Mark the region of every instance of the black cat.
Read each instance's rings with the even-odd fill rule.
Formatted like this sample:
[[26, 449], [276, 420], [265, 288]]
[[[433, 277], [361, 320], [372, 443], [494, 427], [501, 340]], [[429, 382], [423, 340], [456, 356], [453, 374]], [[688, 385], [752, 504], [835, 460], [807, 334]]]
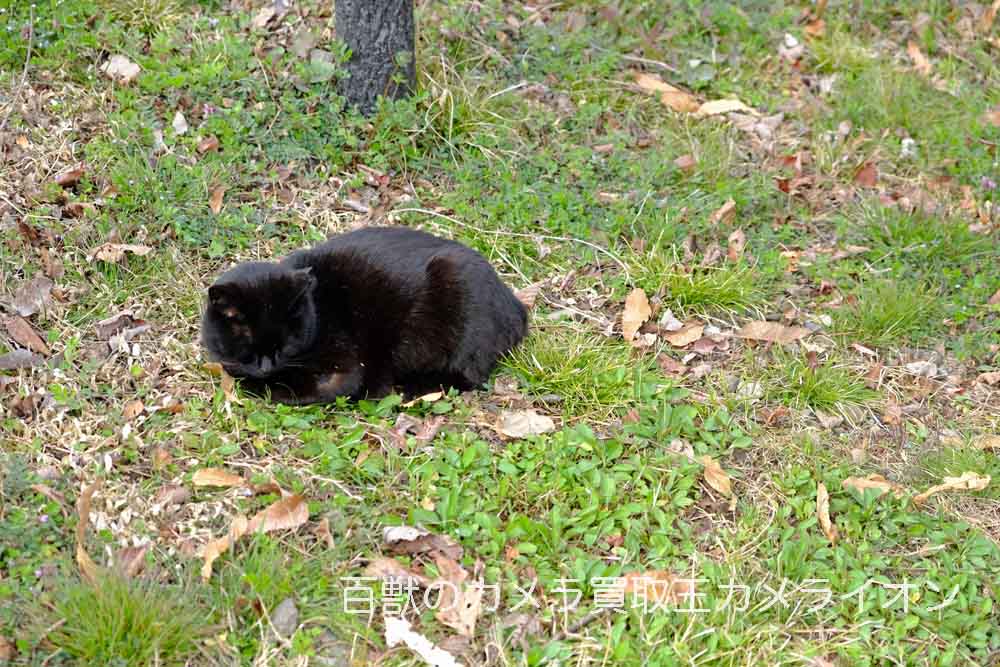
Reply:
[[223, 274], [210, 288], [202, 325], [202, 342], [208, 353], [248, 390], [284, 403], [301, 404], [333, 401], [338, 396], [381, 398], [398, 386], [407, 394], [418, 394], [440, 386], [472, 389], [485, 383], [498, 358], [519, 344], [527, 333], [527, 311], [482, 255], [464, 245], [403, 227], [368, 228], [336, 236], [311, 249], [294, 252], [278, 263], [254, 262], [240, 264]]

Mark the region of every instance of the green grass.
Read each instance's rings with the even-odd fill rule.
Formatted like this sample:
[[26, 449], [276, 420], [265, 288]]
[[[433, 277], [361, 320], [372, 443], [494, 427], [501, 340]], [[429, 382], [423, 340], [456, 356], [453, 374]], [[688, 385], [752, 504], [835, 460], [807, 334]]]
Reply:
[[116, 575], [105, 575], [94, 584], [75, 580], [65, 580], [58, 584], [52, 592], [50, 600], [43, 601], [35, 619], [38, 640], [44, 638], [60, 652], [83, 664], [101, 664], [134, 667], [155, 664], [177, 666], [188, 664], [198, 653], [198, 644], [209, 632], [209, 615], [191, 597], [191, 593], [163, 587], [156, 584], [124, 580]]
[[[988, 39], [964, 34], [969, 9], [944, 3], [829, 3], [823, 36], [806, 36], [801, 3], [688, 1], [608, 3], [418, 3], [420, 90], [364, 119], [345, 108], [335, 86], [344, 57], [329, 5], [306, 0], [262, 29], [249, 28], [255, 12], [206, 2], [47, 1], [12, 5], [0, 18], [0, 119], [8, 119], [1, 142], [0, 256], [3, 300], [43, 267], [41, 251], [18, 232], [19, 219], [52, 236], [39, 243], [66, 265], [50, 310], [27, 318], [53, 349], [50, 368], [4, 373], [0, 404], [0, 637], [13, 639], [23, 664], [297, 664], [311, 658], [412, 667], [417, 659], [404, 650], [386, 651], [382, 620], [344, 612], [345, 577], [362, 576], [370, 559], [390, 555], [381, 533], [388, 525], [417, 524], [461, 543], [463, 567], [502, 587], [498, 609], [484, 611], [464, 655], [454, 633], [425, 608], [407, 614], [417, 630], [471, 666], [495, 644], [507, 665], [945, 665], [988, 664], [1000, 648], [997, 594], [1000, 558], [992, 513], [997, 484], [916, 507], [905, 497], [967, 470], [1000, 477], [988, 451], [940, 446], [939, 433], [958, 428], [971, 439], [996, 428], [982, 385], [928, 385], [897, 368], [915, 353], [940, 352], [947, 372], [969, 378], [1000, 366], [1000, 310], [987, 302], [999, 288], [994, 148], [1000, 133], [982, 114], [1000, 103], [1000, 70]], [[307, 408], [277, 406], [240, 394], [236, 403], [201, 365], [196, 332], [205, 285], [233, 261], [274, 258], [345, 228], [375, 222], [420, 226], [482, 250], [514, 288], [541, 282], [530, 338], [497, 371], [517, 380], [520, 396], [484, 391], [405, 406], [399, 397]], [[219, 466], [308, 498], [311, 520], [299, 529], [244, 539], [218, 561], [206, 585], [189, 585], [201, 563], [186, 552], [223, 533], [235, 514], [254, 515], [280, 496], [191, 486], [195, 469]], [[597, 578], [649, 570], [699, 575], [707, 614], [625, 612], [592, 619]], [[73, 579], [77, 495], [82, 484], [101, 477], [87, 542], [96, 558], [138, 538], [154, 542], [153, 569], [138, 581], [109, 580], [94, 588]], [[656, 306], [714, 327], [697, 348], [633, 347], [619, 337], [624, 297], [641, 286]], [[767, 137], [728, 118], [675, 113], [632, 83], [639, 68], [709, 100], [734, 97], [781, 121]], [[87, 359], [99, 343], [94, 324], [128, 308], [152, 327], [111, 358]], [[752, 345], [732, 334], [744, 321], [762, 319], [822, 329], [793, 346]], [[768, 587], [797, 590], [812, 578], [828, 581], [832, 600], [821, 609], [766, 604]], [[554, 432], [506, 438], [497, 425], [509, 409], [532, 409], [555, 419]], [[86, 260], [93, 248], [109, 240], [150, 245], [154, 252], [115, 264]], [[904, 497], [859, 495], [841, 482], [876, 472], [905, 487]], [[143, 67], [130, 86], [111, 85], [97, 67], [118, 52]], [[272, 638], [266, 621], [288, 599], [299, 609], [299, 625], [285, 643]], [[790, 196], [774, 182], [792, 172], [782, 160], [797, 153], [811, 182]], [[818, 484], [825, 484], [839, 538], [832, 543], [816, 517]], [[753, 399], [791, 409], [780, 424], [750, 422]], [[714, 458], [731, 479], [732, 497], [708, 484], [705, 464], [688, 456]], [[933, 63], [931, 82], [911, 70], [905, 46], [912, 38]], [[316, 64], [294, 52], [307, 29], [334, 64]], [[180, 483], [192, 493], [172, 509], [150, 506], [163, 486]], [[78, 161], [88, 166], [80, 185], [64, 192], [51, 176]], [[869, 159], [879, 165], [878, 191], [855, 188], [854, 171]], [[754, 604], [741, 612], [725, 606], [733, 583], [750, 586]], [[577, 580], [584, 599], [573, 612], [559, 612], [566, 580]], [[394, 429], [434, 418], [442, 428], [428, 441]], [[806, 46], [797, 67], [777, 53], [787, 32]], [[430, 577], [439, 571], [433, 557], [401, 555], [400, 563]], [[27, 394], [46, 396], [42, 413], [25, 419], [14, 410]], [[904, 202], [917, 192], [934, 201], [935, 213], [907, 213]], [[728, 239], [739, 228], [748, 242], [737, 262], [725, 258]], [[815, 412], [852, 415], [834, 430], [817, 427]], [[685, 371], [665, 378], [655, 359], [664, 350]], [[891, 587], [905, 580], [919, 586], [905, 609]], [[94, 205], [83, 219], [64, 215], [62, 199]], [[503, 624], [523, 613], [537, 620], [537, 635]], [[884, 420], [887, 397], [905, 409], [898, 425]], [[26, 90], [19, 88], [32, 21], [34, 29]], [[875, 582], [862, 610], [851, 593], [866, 581]], [[733, 218], [713, 223], [712, 214], [732, 198]], [[170, 123], [180, 110], [191, 129], [177, 137]], [[213, 214], [208, 196], [225, 186], [222, 210]], [[368, 218], [343, 205], [349, 200], [374, 206]], [[755, 385], [764, 395], [735, 399], [732, 391]], [[202, 154], [198, 143], [212, 134], [220, 149]], [[128, 420], [124, 407], [138, 398], [145, 410]], [[3, 328], [0, 355], [19, 345]], [[537, 578], [533, 605], [517, 594]], [[901, 157], [904, 137], [915, 141], [915, 156]], [[853, 126], [845, 138], [831, 135], [846, 119]], [[687, 171], [674, 164], [684, 154], [696, 161]], [[715, 243], [724, 257], [703, 266]], [[332, 544], [316, 528], [326, 519]], [[586, 616], [578, 634], [562, 632]]]

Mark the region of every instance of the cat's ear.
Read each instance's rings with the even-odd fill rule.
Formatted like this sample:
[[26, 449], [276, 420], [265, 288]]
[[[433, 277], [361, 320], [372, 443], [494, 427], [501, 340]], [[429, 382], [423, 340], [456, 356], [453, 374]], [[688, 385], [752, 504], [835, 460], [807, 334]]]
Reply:
[[210, 306], [226, 317], [232, 318], [239, 314], [238, 302], [239, 290], [235, 285], [222, 283], [213, 285], [209, 288], [208, 294]]

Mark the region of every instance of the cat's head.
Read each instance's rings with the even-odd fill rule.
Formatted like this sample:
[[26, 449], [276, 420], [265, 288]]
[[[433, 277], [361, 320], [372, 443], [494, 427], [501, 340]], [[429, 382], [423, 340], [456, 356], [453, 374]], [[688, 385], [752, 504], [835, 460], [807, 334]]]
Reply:
[[298, 367], [304, 352], [313, 344], [317, 329], [317, 318], [314, 294], [316, 280], [309, 269], [293, 269], [280, 264], [261, 262], [252, 262], [239, 265], [223, 274], [209, 289], [202, 327], [202, 343], [213, 359], [221, 364], [234, 377], [266, 378]]

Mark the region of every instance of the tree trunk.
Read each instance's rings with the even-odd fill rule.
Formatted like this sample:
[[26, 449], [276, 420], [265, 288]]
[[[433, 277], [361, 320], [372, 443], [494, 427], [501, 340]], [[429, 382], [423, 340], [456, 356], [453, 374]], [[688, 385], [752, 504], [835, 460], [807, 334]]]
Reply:
[[349, 77], [340, 80], [340, 91], [351, 105], [356, 105], [365, 115], [372, 112], [380, 95], [395, 99], [410, 94], [415, 86], [414, 40], [415, 36], [413, 0], [335, 0], [336, 35], [346, 43], [352, 54], [347, 66]]

